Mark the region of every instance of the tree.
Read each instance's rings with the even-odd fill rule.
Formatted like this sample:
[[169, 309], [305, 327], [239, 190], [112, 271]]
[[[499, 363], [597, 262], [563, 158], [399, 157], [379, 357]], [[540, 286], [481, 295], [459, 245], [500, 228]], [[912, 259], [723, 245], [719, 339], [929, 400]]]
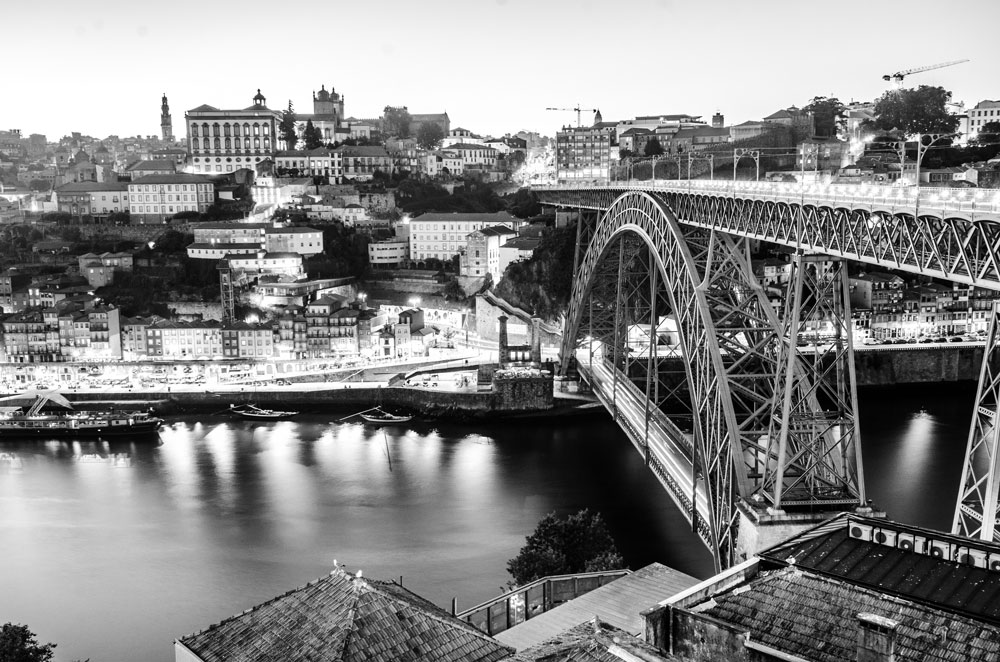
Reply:
[[951, 100], [951, 93], [942, 87], [922, 85], [915, 89], [891, 90], [882, 95], [876, 102], [874, 110], [875, 116], [872, 126], [876, 129], [887, 131], [898, 130], [904, 135], [932, 133], [953, 133], [957, 127], [960, 120], [948, 112], [946, 105]]
[[294, 150], [297, 142], [297, 137], [295, 127], [296, 117], [291, 100], [289, 100], [288, 107], [285, 111], [282, 111], [282, 116], [279, 125], [279, 136], [286, 144], [286, 149], [290, 150]]
[[846, 106], [836, 98], [816, 96], [802, 110], [806, 112], [811, 112], [813, 116], [814, 135], [818, 137], [836, 137], [845, 124], [845, 116]]
[[1000, 142], [1000, 121], [990, 121], [983, 125], [979, 130], [976, 141], [981, 144], [993, 143]]
[[314, 126], [311, 119], [309, 119], [304, 130], [303, 138], [305, 143], [305, 150], [312, 150], [323, 146], [323, 138], [321, 130]]
[[57, 645], [51, 643], [41, 645], [37, 643], [35, 634], [26, 626], [13, 624], [9, 622], [0, 627], [0, 662], [48, 662], [53, 657], [53, 650]]
[[522, 585], [546, 576], [625, 568], [625, 564], [601, 516], [584, 509], [572, 515], [561, 517], [551, 513], [542, 518], [517, 555], [508, 562], [507, 568], [516, 585]]
[[29, 188], [34, 191], [46, 191], [50, 188], [50, 184], [48, 181], [39, 179], [31, 179], [29, 183]]
[[654, 137], [645, 143], [644, 152], [644, 156], [655, 156], [663, 154], [664, 150], [658, 138]]
[[437, 149], [441, 142], [445, 137], [443, 129], [435, 122], [423, 122], [417, 132], [416, 138], [419, 146], [424, 149], [429, 150]]
[[396, 107], [386, 106], [383, 112], [382, 125], [383, 133], [387, 136], [395, 136], [399, 138], [407, 138], [410, 134], [410, 129], [411, 117], [406, 107]]

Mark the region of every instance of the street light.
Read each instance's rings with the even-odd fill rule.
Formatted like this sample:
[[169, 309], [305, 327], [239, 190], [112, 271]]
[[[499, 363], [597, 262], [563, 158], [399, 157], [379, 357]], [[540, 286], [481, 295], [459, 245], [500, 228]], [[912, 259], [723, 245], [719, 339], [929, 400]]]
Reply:
[[745, 156], [754, 159], [756, 166], [756, 180], [759, 181], [759, 164], [760, 152], [757, 150], [746, 148], [736, 148], [734, 151], [734, 161], [733, 180], [735, 184], [736, 179], [737, 167], [740, 159]]

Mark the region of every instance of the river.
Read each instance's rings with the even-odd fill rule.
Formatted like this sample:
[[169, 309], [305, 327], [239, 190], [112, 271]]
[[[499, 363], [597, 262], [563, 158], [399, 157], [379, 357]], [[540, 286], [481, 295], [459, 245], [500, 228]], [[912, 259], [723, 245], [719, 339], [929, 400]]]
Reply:
[[[19, 470], [0, 467], [0, 622], [26, 623], [43, 642], [55, 642], [57, 662], [90, 658], [91, 662], [172, 661], [172, 641], [327, 573], [334, 560], [374, 578], [401, 579], [406, 587], [446, 608], [456, 596], [461, 610], [498, 594], [508, 578], [504, 567], [543, 514], [589, 508], [604, 515], [625, 558], [633, 569], [657, 560], [699, 577], [711, 574], [711, 560], [621, 432], [606, 417], [485, 427], [441, 422], [379, 431], [317, 415], [263, 425], [208, 416], [169, 420], [158, 442], [5, 442], [0, 450], [16, 453], [23, 463]], [[973, 384], [862, 389], [860, 396], [869, 496], [894, 519], [938, 529], [950, 527], [974, 395]], [[118, 467], [100, 458], [128, 452], [132, 466]]]

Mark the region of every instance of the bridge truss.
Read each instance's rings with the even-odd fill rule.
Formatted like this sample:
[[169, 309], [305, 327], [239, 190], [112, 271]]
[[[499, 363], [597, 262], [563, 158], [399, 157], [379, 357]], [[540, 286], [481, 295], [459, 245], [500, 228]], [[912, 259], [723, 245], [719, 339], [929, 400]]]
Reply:
[[[563, 345], [564, 367], [583, 329], [614, 349], [602, 356], [629, 380], [644, 377], [652, 406], [688, 427], [691, 463], [712, 502], [707, 542], [721, 568], [736, 560], [736, 502], [772, 509], [865, 506], [846, 269], [832, 256], [1000, 291], [1000, 193], [982, 191], [920, 197], [920, 193], [879, 187], [821, 190], [772, 185], [677, 181], [538, 190], [541, 203], [579, 210], [577, 273]], [[997, 421], [1000, 393], [1000, 314], [994, 309], [953, 524], [954, 533], [1000, 542], [1000, 438]], [[795, 248], [794, 276], [782, 314], [770, 312], [746, 259], [746, 239], [757, 239]], [[621, 341], [644, 315], [653, 335], [664, 310], [676, 324], [681, 360], [671, 373], [654, 340], [643, 358]], [[646, 245], [650, 293], [644, 308], [638, 300], [634, 261], [642, 259], [638, 244]], [[817, 321], [824, 322], [822, 350], [800, 351], [802, 339], [817, 335]], [[618, 273], [599, 263], [616, 257], [629, 265]], [[697, 530], [698, 511], [691, 505], [689, 516]], [[616, 242], [633, 248], [608, 249]], [[644, 357], [644, 371], [634, 368]]]
[[[769, 509], [864, 504], [857, 430], [850, 341], [846, 329], [846, 274], [839, 261], [827, 261], [820, 272], [814, 263], [797, 256], [796, 290], [806, 310], [782, 322], [750, 268], [747, 239], [680, 223], [661, 201], [643, 192], [618, 197], [593, 228], [587, 249], [579, 260], [562, 349], [564, 370], [570, 356], [593, 355], [594, 342], [603, 349], [596, 354], [612, 375], [611, 382], [627, 381], [644, 395], [640, 404], [614, 385], [603, 398], [714, 555], [719, 569], [738, 561], [738, 502]], [[814, 347], [807, 361], [794, 340], [799, 326], [815, 325], [822, 320], [823, 348]], [[672, 424], [650, 426], [649, 422], [665, 415]]]

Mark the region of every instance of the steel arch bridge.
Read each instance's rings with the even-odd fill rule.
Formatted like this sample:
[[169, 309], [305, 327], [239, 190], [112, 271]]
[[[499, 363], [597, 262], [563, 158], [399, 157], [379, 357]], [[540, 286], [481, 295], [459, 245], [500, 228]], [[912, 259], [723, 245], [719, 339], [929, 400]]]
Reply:
[[[740, 513], [757, 508], [775, 512], [840, 510], [866, 506], [851, 333], [847, 271], [839, 257], [1000, 290], [1000, 198], [980, 193], [914, 200], [912, 192], [882, 187], [816, 189], [752, 183], [738, 185], [683, 181], [535, 189], [541, 203], [579, 211], [576, 274], [563, 341], [563, 371], [572, 358], [714, 555], [718, 569], [740, 561]], [[1000, 382], [1000, 351], [988, 352], [977, 412], [981, 411], [971, 433], [953, 529], [968, 536], [994, 536], [1000, 480], [995, 420]], [[748, 239], [758, 239], [794, 247], [793, 278], [784, 310], [774, 311], [749, 265]], [[800, 339], [812, 335], [823, 343], [803, 350]], [[996, 325], [991, 325], [988, 348], [997, 346]]]

